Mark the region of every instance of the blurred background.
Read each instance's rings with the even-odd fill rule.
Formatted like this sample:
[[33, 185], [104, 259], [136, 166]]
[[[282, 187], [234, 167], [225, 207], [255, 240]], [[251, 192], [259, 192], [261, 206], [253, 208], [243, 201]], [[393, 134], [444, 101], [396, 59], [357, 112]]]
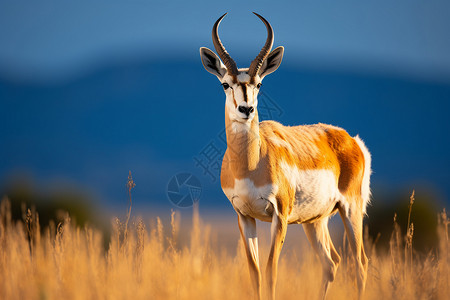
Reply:
[[263, 45], [266, 37], [265, 27], [251, 12], [256, 11], [269, 20], [275, 31], [274, 47], [283, 45], [285, 49], [284, 61], [278, 71], [264, 79], [259, 109], [263, 119], [274, 119], [286, 125], [295, 125], [322, 122], [344, 127], [351, 135], [360, 134], [373, 156], [373, 201], [368, 220], [391, 228], [394, 211], [407, 207], [411, 191], [415, 188], [418, 207], [415, 220], [425, 223], [434, 222], [436, 213], [450, 203], [450, 122], [448, 115], [450, 104], [450, 2], [445, 0], [352, 1], [245, 1], [137, 1], [100, 0], [78, 1], [44, 0], [40, 1], [4, 0], [0, 2], [0, 195], [6, 195], [19, 207], [21, 202], [38, 204], [52, 218], [52, 212], [59, 208], [80, 211], [79, 220], [88, 220], [101, 215], [107, 219], [114, 215], [126, 213], [128, 203], [126, 182], [130, 170], [136, 186], [133, 190], [133, 211], [144, 214], [167, 211], [174, 207], [167, 195], [169, 180], [179, 173], [190, 173], [201, 183], [200, 210], [233, 216], [233, 209], [221, 191], [217, 166], [227, 145], [223, 144], [224, 116], [224, 96], [218, 80], [204, 70], [199, 57], [199, 47], [204, 46], [213, 49], [211, 34], [212, 24], [225, 12], [229, 13], [221, 24], [220, 37], [239, 67], [247, 67]]

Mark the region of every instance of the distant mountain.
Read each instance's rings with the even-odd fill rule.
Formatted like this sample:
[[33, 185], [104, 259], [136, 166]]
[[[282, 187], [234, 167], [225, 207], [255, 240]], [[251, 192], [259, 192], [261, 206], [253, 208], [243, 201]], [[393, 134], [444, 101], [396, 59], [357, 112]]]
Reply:
[[[222, 136], [224, 125], [224, 95], [217, 79], [205, 71], [199, 61], [172, 61], [166, 60], [112, 65], [64, 83], [46, 84], [12, 82], [7, 78], [0, 78], [0, 138], [0, 183], [6, 183], [13, 175], [28, 174], [44, 186], [60, 181], [85, 188], [102, 203], [112, 207], [126, 205], [125, 186], [128, 170], [132, 170], [136, 185], [134, 196], [137, 207], [169, 205], [166, 194], [167, 184], [172, 176], [182, 171], [193, 173], [204, 186], [200, 202], [206, 207], [228, 206], [217, 179], [218, 173], [210, 163], [211, 171], [216, 179], [201, 168], [195, 159], [206, 159], [201, 152], [206, 147], [214, 146], [223, 152]], [[292, 69], [282, 65], [278, 71], [265, 79], [260, 98], [260, 114], [289, 125], [323, 122], [343, 127], [352, 135], [359, 134], [365, 141], [373, 156], [373, 185], [394, 188], [409, 188], [425, 186], [433, 190], [447, 202], [450, 198], [450, 143], [449, 138], [450, 85], [334, 70], [316, 70], [309, 68]]]

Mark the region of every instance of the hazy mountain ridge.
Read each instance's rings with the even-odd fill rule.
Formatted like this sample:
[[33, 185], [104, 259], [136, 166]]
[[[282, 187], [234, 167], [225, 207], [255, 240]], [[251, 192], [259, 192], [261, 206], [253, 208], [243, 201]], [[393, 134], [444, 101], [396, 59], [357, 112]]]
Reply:
[[[217, 182], [202, 174], [202, 170], [195, 166], [193, 159], [211, 141], [216, 140], [224, 125], [224, 97], [217, 79], [205, 71], [199, 61], [144, 61], [139, 63], [117, 64], [105, 67], [83, 77], [57, 84], [13, 83], [5, 78], [0, 78], [1, 119], [3, 124], [0, 134], [4, 142], [1, 148], [0, 178], [6, 179], [11, 173], [29, 171], [41, 179], [62, 177], [93, 190], [104, 201], [122, 201], [127, 172], [132, 169], [137, 183], [136, 198], [144, 201], [166, 201], [165, 188], [170, 177], [181, 170], [196, 173], [204, 186], [204, 197], [211, 206], [226, 201]], [[345, 128], [353, 135], [360, 134], [373, 154], [374, 184], [403, 185], [426, 184], [449, 196], [450, 164], [450, 144], [447, 138], [450, 126], [447, 116], [450, 104], [450, 85], [416, 81], [400, 78], [347, 72], [306, 69], [292, 69], [282, 65], [279, 70], [264, 80], [263, 95], [279, 107], [281, 114], [273, 117], [285, 125], [317, 123], [331, 123]]]

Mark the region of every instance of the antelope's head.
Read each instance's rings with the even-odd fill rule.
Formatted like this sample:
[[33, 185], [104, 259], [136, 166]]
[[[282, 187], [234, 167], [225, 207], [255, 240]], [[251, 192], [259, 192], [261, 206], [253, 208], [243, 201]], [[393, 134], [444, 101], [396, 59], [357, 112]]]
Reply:
[[235, 61], [229, 55], [221, 41], [218, 34], [218, 28], [220, 23], [226, 14], [222, 15], [215, 23], [212, 30], [212, 40], [218, 56], [212, 51], [204, 47], [200, 48], [200, 53], [202, 62], [206, 70], [212, 74], [217, 76], [223, 87], [226, 95], [226, 108], [230, 120], [242, 123], [250, 123], [256, 115], [257, 102], [257, 96], [262, 84], [262, 81], [265, 76], [275, 71], [279, 66], [282, 60], [284, 49], [282, 45], [271, 52], [274, 38], [273, 30], [268, 21], [258, 14], [253, 13], [260, 18], [265, 25], [268, 33], [266, 42], [258, 55], [251, 63], [249, 68], [237, 68]]

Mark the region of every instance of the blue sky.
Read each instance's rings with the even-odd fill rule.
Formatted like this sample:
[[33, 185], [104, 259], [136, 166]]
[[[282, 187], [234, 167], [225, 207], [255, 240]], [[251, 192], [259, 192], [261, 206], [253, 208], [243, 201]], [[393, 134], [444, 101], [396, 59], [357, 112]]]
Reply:
[[0, 71], [19, 78], [57, 78], [74, 75], [114, 59], [132, 59], [137, 56], [148, 55], [160, 56], [181, 55], [191, 58], [201, 45], [211, 46], [210, 35], [211, 24], [224, 12], [230, 12], [222, 26], [221, 35], [230, 51], [242, 65], [247, 64], [259, 48], [265, 35], [264, 28], [250, 12], [256, 11], [263, 15], [274, 25], [276, 36], [275, 45], [284, 45], [286, 49], [285, 63], [345, 67], [351, 69], [391, 73], [448, 82], [450, 78], [450, 40], [448, 33], [450, 26], [450, 2], [445, 0], [349, 1], [211, 1], [127, 1], [107, 0], [74, 1], [48, 0], [39, 1], [1, 0], [0, 8]]

